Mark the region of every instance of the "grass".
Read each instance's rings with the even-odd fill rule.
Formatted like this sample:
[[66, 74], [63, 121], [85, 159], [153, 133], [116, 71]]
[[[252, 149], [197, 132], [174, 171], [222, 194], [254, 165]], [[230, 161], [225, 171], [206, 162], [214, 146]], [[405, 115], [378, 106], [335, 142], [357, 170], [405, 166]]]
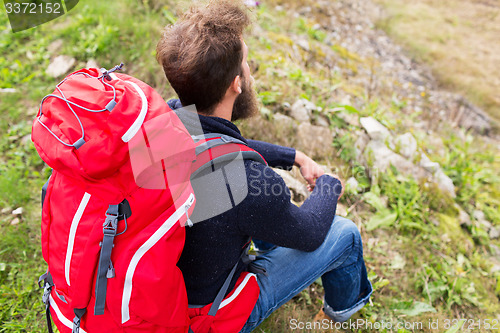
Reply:
[[[452, 199], [424, 180], [418, 181], [391, 170], [374, 178], [356, 158], [355, 141], [359, 127], [345, 122], [343, 115], [374, 116], [395, 133], [407, 131], [401, 111], [407, 101], [394, 98], [391, 92], [374, 92], [366, 85], [349, 78], [363, 72], [376, 70], [377, 64], [336, 44], [329, 46], [324, 43], [327, 33], [310, 17], [293, 17], [286, 11], [306, 5], [315, 6], [313, 1], [297, 0], [285, 2], [276, 0], [266, 2], [254, 11], [257, 28], [246, 36], [260, 100], [267, 110], [260, 117], [238, 124], [246, 136], [290, 146], [298, 145], [294, 126], [285, 126], [275, 121], [273, 115], [286, 110], [284, 103], [293, 104], [297, 98], [307, 98], [322, 108], [320, 112], [330, 119], [331, 129], [337, 133], [330, 147], [325, 147], [318, 161], [336, 170], [345, 178], [355, 176], [361, 185], [361, 191], [347, 191], [342, 201], [361, 230], [369, 275], [375, 290], [371, 302], [352, 318], [371, 322], [432, 322], [458, 318], [495, 319], [500, 310], [500, 273], [490, 273], [491, 266], [497, 262], [491, 257], [498, 240], [490, 240], [483, 226], [473, 219], [470, 226], [460, 227], [456, 203], [470, 215], [479, 208], [493, 225], [500, 226], [500, 176], [500, 156], [495, 145], [482, 138], [459, 132], [446, 126], [438, 127], [438, 134], [444, 139], [437, 143], [424, 131], [412, 130], [422, 150], [439, 163], [457, 186], [457, 197]], [[47, 76], [44, 71], [56, 53], [49, 52], [49, 45], [60, 38], [65, 43], [57, 53], [75, 57], [77, 70], [92, 58], [101, 66], [109, 68], [122, 61], [126, 64], [125, 71], [152, 85], [166, 98], [174, 96], [154, 58], [154, 50], [162, 25], [173, 22], [186, 5], [171, 1], [137, 1], [103, 2], [89, 0], [81, 3], [68, 14], [49, 23], [17, 34], [0, 33], [0, 88], [15, 88], [17, 92], [0, 94], [0, 210], [4, 210], [0, 217], [0, 332], [41, 332], [45, 330], [41, 294], [34, 281], [46, 268], [40, 249], [39, 189], [50, 171], [38, 157], [29, 139], [31, 124], [41, 97], [52, 91], [57, 80]], [[450, 0], [445, 3], [458, 12], [443, 12], [444, 3], [424, 0], [397, 6], [399, 14], [379, 24], [401, 34], [401, 40], [410, 35], [410, 29], [427, 31], [425, 44], [417, 36], [414, 41], [433, 48], [434, 43], [442, 48], [455, 38], [455, 30], [460, 29], [462, 44], [475, 36], [474, 43], [491, 46], [492, 55], [497, 44], [487, 42], [490, 26], [484, 21], [485, 36], [475, 26], [462, 25], [463, 9]], [[309, 322], [321, 308], [323, 287], [316, 282], [270, 316], [256, 332], [290, 332], [292, 320]], [[470, 80], [485, 73], [457, 62], [458, 67], [442, 66], [439, 76], [447, 85], [446, 75], [468, 75]], [[445, 52], [428, 50], [418, 51], [424, 61], [435, 56], [438, 61], [445, 61]], [[445, 16], [449, 19], [442, 30], [439, 25], [421, 27], [421, 20], [441, 20]], [[20, 223], [13, 226], [11, 211], [19, 207], [25, 208]], [[453, 44], [449, 53], [469, 55], [473, 50]], [[485, 81], [495, 85], [497, 67], [487, 71]], [[308, 43], [309, 51], [295, 45], [298, 38]], [[7, 28], [6, 14], [0, 15], [0, 27]], [[411, 121], [417, 121], [424, 112], [411, 114]], [[345, 94], [352, 97], [352, 104], [341, 100]], [[419, 331], [415, 326], [397, 332]], [[371, 331], [366, 329], [346, 329], [350, 332]], [[467, 15], [487, 15], [483, 10]], [[410, 15], [413, 19], [406, 23], [403, 15]], [[386, 0], [389, 9], [396, 0]], [[405, 30], [396, 24], [406, 24]], [[488, 92], [479, 85], [477, 89]]]
[[475, 103], [481, 106], [496, 120], [500, 121], [500, 97], [497, 93], [500, 89], [500, 45], [498, 38], [500, 34], [500, 6], [497, 1], [449, 0], [442, 1], [430, 0], [405, 1], [401, 0], [375, 0], [386, 8], [386, 16], [378, 19], [378, 26], [384, 29], [393, 37], [406, 46], [408, 50], [420, 60], [428, 64], [437, 76], [444, 87], [451, 88], [465, 95]]

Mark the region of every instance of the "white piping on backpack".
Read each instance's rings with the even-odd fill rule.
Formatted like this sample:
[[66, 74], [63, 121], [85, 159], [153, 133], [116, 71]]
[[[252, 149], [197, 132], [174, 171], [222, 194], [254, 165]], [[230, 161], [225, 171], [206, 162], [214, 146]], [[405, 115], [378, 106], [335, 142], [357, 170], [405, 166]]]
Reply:
[[73, 218], [70, 229], [66, 254], [65, 265], [65, 277], [67, 285], [70, 286], [70, 275], [71, 261], [73, 253], [74, 244], [77, 228], [82, 216], [91, 196], [89, 193], [85, 193]]
[[122, 324], [126, 322], [130, 319], [130, 311], [129, 306], [132, 293], [132, 280], [137, 266], [142, 257], [172, 228], [185, 213], [186, 209], [192, 206], [194, 199], [194, 194], [191, 192], [185, 203], [178, 208], [176, 210], [146, 242], [145, 241], [133, 256], [127, 269], [123, 291], [121, 312], [122, 316]]
[[[64, 325], [70, 329], [73, 329], [73, 322], [64, 316], [58, 307], [51, 295], [49, 295], [49, 301], [50, 305], [55, 312], [56, 315], [60, 322]], [[88, 333], [80, 327], [79, 332], [84, 333]]]
[[[129, 142], [135, 135], [139, 130], [143, 123], [147, 113], [148, 107], [148, 102], [145, 94], [141, 88], [135, 83], [130, 81], [125, 80], [125, 82], [131, 85], [137, 92], [141, 98], [142, 103], [141, 108], [140, 114], [131, 126], [122, 137], [123, 142]], [[115, 80], [120, 80], [114, 73], [110, 73], [111, 78]]]
[[226, 306], [227, 305], [235, 299], [240, 293], [246, 285], [249, 280], [252, 276], [256, 278], [256, 275], [252, 273], [247, 274], [244, 279], [231, 296], [222, 302], [219, 308], [219, 310]]

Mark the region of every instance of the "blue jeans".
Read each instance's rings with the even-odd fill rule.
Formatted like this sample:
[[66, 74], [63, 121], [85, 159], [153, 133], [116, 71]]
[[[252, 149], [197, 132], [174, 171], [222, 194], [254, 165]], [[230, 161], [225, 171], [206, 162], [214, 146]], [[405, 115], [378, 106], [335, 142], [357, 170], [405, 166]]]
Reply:
[[255, 260], [254, 265], [267, 270], [267, 276], [263, 274], [256, 274], [260, 290], [259, 298], [246, 324], [240, 332], [244, 333], [250, 332], [266, 319], [271, 313], [287, 302], [321, 276], [325, 292], [324, 305], [324, 312], [336, 322], [342, 322], [347, 320], [368, 302], [372, 291], [372, 287], [368, 279], [364, 261], [361, 236], [355, 224], [346, 218], [335, 216], [333, 223], [322, 245], [313, 252], [307, 252], [281, 247], [276, 247], [261, 255]]

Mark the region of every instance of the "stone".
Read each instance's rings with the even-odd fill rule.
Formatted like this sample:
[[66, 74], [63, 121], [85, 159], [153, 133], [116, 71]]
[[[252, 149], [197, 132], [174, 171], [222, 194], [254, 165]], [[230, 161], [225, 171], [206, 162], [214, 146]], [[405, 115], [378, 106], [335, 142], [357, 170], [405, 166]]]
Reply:
[[390, 138], [391, 135], [388, 129], [375, 119], [372, 117], [361, 117], [360, 120], [361, 125], [366, 131], [372, 140], [384, 141], [389, 138]]
[[24, 211], [23, 207], [18, 207], [17, 209], [13, 210], [11, 214], [16, 216], [18, 215], [22, 215]]
[[283, 179], [285, 183], [292, 193], [291, 192], [292, 199], [296, 202], [301, 202], [305, 200], [309, 196], [309, 192], [306, 185], [294, 177], [292, 175], [290, 172], [282, 169], [275, 168], [274, 171], [280, 175]]
[[432, 152], [433, 152], [439, 155], [443, 155], [446, 153], [446, 149], [444, 144], [442, 140], [439, 136], [432, 135], [428, 137], [428, 141], [431, 148], [427, 147], [426, 148]]
[[479, 210], [474, 210], [473, 212], [473, 216], [475, 220], [480, 221], [485, 220], [485, 215], [483, 211]]
[[500, 247], [497, 246], [493, 244], [490, 244], [490, 249], [491, 253], [497, 257], [500, 257]]
[[455, 187], [452, 180], [440, 169], [433, 176], [434, 180], [438, 186], [441, 190], [450, 194], [452, 198], [456, 197]]
[[56, 78], [62, 75], [67, 73], [74, 65], [76, 61], [74, 58], [64, 55], [60, 55], [53, 59], [46, 70], [47, 75]]
[[301, 39], [295, 41], [296, 45], [297, 45], [306, 51], [310, 52], [310, 46], [308, 41]]
[[337, 215], [344, 217], [346, 217], [348, 215], [348, 211], [346, 206], [345, 206], [341, 203], [337, 203], [336, 214]]
[[286, 126], [291, 126], [296, 123], [294, 121], [291, 117], [290, 117], [280, 113], [273, 113], [273, 121], [277, 123], [282, 124]]
[[9, 223], [12, 225], [16, 225], [20, 223], [20, 219], [17, 217], [16, 217]]
[[359, 116], [357, 114], [353, 113], [351, 113], [337, 112], [335, 115], [345, 121], [347, 124], [358, 127], [360, 126]]
[[303, 151], [307, 151], [311, 157], [316, 158], [322, 156], [331, 149], [333, 138], [334, 137], [333, 133], [329, 128], [318, 126], [313, 125], [304, 122], [299, 125], [297, 129], [297, 143], [298, 149]]
[[454, 204], [455, 208], [457, 209], [459, 214], [458, 218], [460, 225], [465, 226], [471, 226], [472, 224], [469, 214], [467, 214], [458, 204]]
[[26, 134], [28, 135], [23, 136], [20, 141], [22, 145], [23, 144], [24, 145], [31, 142], [31, 134]]
[[49, 44], [47, 48], [48, 52], [52, 54], [57, 53], [62, 47], [64, 43], [62, 39], [57, 39]]
[[86, 64], [85, 67], [86, 68], [98, 68], [98, 69], [100, 68], [97, 63], [95, 59], [89, 59]]
[[363, 131], [360, 131], [359, 135], [354, 144], [355, 148], [356, 159], [359, 161], [360, 160], [365, 149], [370, 140], [369, 136]]
[[396, 151], [401, 155], [408, 159], [412, 159], [417, 150], [417, 142], [416, 140], [411, 133], [405, 133], [405, 134], [397, 136], [395, 139]]
[[14, 93], [18, 91], [14, 88], [1, 88], [0, 91], [0, 93]]
[[6, 214], [12, 211], [13, 210], [9, 207], [7, 207], [3, 208], [0, 212], [0, 214]]
[[381, 141], [375, 141], [371, 140], [368, 144], [364, 152], [364, 157], [371, 174], [375, 174], [379, 172], [385, 172], [390, 165], [392, 165], [400, 172], [405, 175], [412, 176], [418, 179], [425, 176], [423, 170], [419, 168], [409, 161], [400, 155], [395, 153], [391, 150]]
[[311, 102], [305, 99], [298, 99], [291, 107], [290, 112], [290, 116], [299, 121], [300, 122], [309, 122], [312, 114], [312, 111], [316, 109], [316, 106]]
[[330, 125], [329, 119], [324, 115], [323, 114], [319, 114], [315, 119], [314, 124], [318, 126], [327, 127], [331, 126]]
[[439, 169], [440, 171], [440, 167], [439, 163], [435, 162], [432, 162], [429, 158], [425, 153], [421, 153], [421, 156], [419, 164], [421, 167], [432, 174], [435, 174]]
[[492, 227], [489, 232], [489, 235], [490, 239], [498, 239], [500, 236], [500, 227], [494, 228], [496, 227]]
[[353, 177], [351, 177], [346, 181], [345, 186], [346, 186], [346, 190], [351, 192], [352, 193], [356, 194], [361, 190], [359, 184], [359, 182]]
[[490, 231], [488, 230], [492, 229], [492, 223], [486, 220], [479, 220], [479, 223], [485, 230]]

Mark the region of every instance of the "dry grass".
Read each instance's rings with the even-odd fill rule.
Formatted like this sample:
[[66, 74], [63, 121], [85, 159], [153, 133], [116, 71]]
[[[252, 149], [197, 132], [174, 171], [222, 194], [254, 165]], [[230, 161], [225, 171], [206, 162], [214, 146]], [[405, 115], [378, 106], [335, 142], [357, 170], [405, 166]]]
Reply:
[[500, 0], [417, 0], [413, 1], [397, 0], [374, 0], [386, 8], [385, 17], [379, 19], [379, 26], [385, 29], [393, 37], [406, 46], [418, 59], [428, 63], [432, 68], [440, 81], [444, 86], [458, 91], [486, 110], [496, 121], [500, 120]]

